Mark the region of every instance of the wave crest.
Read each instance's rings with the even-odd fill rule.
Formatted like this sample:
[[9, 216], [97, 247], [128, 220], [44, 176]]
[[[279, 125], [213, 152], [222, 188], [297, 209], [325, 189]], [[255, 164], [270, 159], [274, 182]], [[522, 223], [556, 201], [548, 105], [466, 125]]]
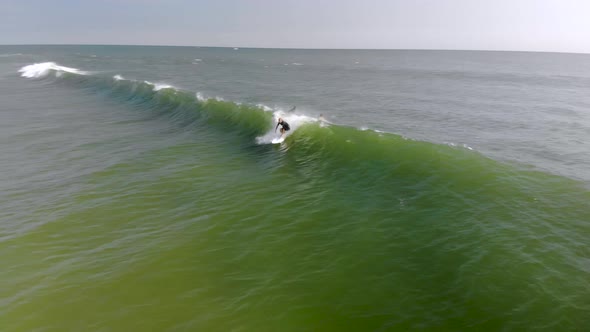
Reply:
[[83, 71], [76, 68], [67, 67], [58, 65], [54, 62], [45, 62], [43, 63], [37, 63], [20, 68], [18, 72], [20, 72], [22, 77], [29, 78], [41, 78], [46, 76], [53, 72], [58, 76], [65, 72], [70, 73], [81, 75], [88, 75], [88, 72]]

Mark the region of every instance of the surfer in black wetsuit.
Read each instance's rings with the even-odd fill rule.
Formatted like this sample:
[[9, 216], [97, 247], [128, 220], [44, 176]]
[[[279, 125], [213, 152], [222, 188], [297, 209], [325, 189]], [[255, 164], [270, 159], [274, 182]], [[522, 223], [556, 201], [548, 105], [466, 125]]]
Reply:
[[281, 125], [281, 130], [280, 128], [281, 136], [285, 134], [286, 132], [290, 130], [290, 127], [288, 123], [286, 122], [281, 118], [280, 119], [279, 117], [278, 122], [275, 128], [275, 133], [279, 125]]

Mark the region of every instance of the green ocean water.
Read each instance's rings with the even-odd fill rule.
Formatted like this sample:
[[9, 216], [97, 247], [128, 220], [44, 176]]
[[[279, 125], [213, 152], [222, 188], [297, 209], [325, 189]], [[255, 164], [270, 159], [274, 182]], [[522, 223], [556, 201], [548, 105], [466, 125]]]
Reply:
[[[0, 329], [8, 331], [450, 331], [582, 331], [590, 327], [590, 193], [585, 182], [545, 171], [543, 165], [532, 167], [493, 158], [476, 149], [415, 139], [399, 133], [358, 128], [352, 123], [322, 123], [310, 115], [289, 113], [254, 103], [205, 97], [191, 90], [147, 82], [138, 66], [120, 76], [98, 66], [117, 62], [112, 59], [88, 66], [61, 62], [77, 58], [71, 48], [57, 49], [50, 56], [66, 58], [57, 64], [18, 70], [32, 63], [27, 48], [3, 63], [0, 122], [1, 183], [0, 192]], [[295, 127], [283, 144], [268, 144], [277, 114], [286, 117]], [[135, 49], [106, 48], [105, 54], [128, 53], [126, 60], [140, 61]]]

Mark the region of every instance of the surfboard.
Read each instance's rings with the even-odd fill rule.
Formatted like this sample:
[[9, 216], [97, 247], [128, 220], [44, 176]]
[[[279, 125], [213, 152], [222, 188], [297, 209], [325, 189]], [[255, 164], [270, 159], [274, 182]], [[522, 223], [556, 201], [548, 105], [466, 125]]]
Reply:
[[283, 142], [285, 138], [283, 137], [278, 137], [280, 138], [276, 138], [271, 141], [272, 144], [278, 144]]

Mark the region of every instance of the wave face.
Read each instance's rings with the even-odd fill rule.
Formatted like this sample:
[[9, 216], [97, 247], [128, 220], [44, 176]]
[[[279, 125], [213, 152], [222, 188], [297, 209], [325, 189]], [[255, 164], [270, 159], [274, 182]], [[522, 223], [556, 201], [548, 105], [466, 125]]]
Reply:
[[[97, 329], [181, 329], [213, 331], [241, 330], [398, 331], [417, 330], [577, 330], [588, 325], [589, 272], [590, 194], [581, 184], [569, 179], [496, 161], [472, 149], [409, 139], [401, 135], [328, 123], [303, 112], [204, 97], [202, 93], [183, 90], [170, 83], [129, 79], [120, 75], [88, 72], [50, 62], [21, 67], [21, 76], [43, 82], [42, 87], [69, 93], [73, 105], [108, 104], [101, 111], [82, 113], [77, 109], [63, 115], [64, 123], [36, 134], [36, 126], [16, 138], [30, 140], [49, 161], [21, 177], [35, 182], [28, 192], [19, 181], [4, 191], [19, 198], [7, 211], [25, 222], [0, 226], [0, 254], [11, 269], [4, 279], [15, 288], [0, 305], [11, 307], [9, 329], [59, 328], [63, 331], [88, 324]], [[284, 118], [292, 127], [283, 144], [271, 144], [278, 116]], [[62, 320], [66, 313], [85, 322]], [[40, 205], [29, 212], [31, 201]]]
[[290, 124], [292, 133], [305, 123], [316, 123], [316, 119], [305, 115], [287, 112], [279, 109], [275, 110], [264, 105], [246, 105], [224, 100], [220, 98], [204, 98], [201, 93], [195, 93], [181, 90], [170, 84], [126, 79], [120, 75], [115, 75], [111, 78], [98, 75], [92, 75], [88, 72], [73, 68], [58, 65], [52, 61], [24, 66], [19, 71], [22, 77], [38, 79], [43, 78], [61, 80], [85, 87], [103, 88], [115, 97], [125, 99], [133, 103], [138, 103], [150, 102], [152, 107], [160, 107], [177, 112], [191, 112], [207, 118], [209, 122], [216, 123], [220, 126], [230, 126], [238, 131], [258, 135], [256, 142], [260, 144], [270, 144], [273, 138], [278, 137], [277, 131], [271, 130], [271, 125], [281, 117]]
[[206, 98], [191, 92], [180, 90], [169, 84], [127, 79], [120, 75], [109, 77], [97, 75], [91, 75], [87, 72], [78, 69], [58, 65], [53, 62], [47, 62], [24, 66], [19, 71], [22, 77], [38, 79], [47, 79], [71, 84], [75, 86], [99, 90], [110, 95], [115, 98], [126, 101], [130, 104], [140, 104], [150, 108], [156, 108], [174, 114], [188, 113], [202, 117], [208, 122], [223, 128], [233, 127], [243, 133], [258, 135], [270, 129], [272, 115], [257, 106], [242, 105], [213, 98]]

